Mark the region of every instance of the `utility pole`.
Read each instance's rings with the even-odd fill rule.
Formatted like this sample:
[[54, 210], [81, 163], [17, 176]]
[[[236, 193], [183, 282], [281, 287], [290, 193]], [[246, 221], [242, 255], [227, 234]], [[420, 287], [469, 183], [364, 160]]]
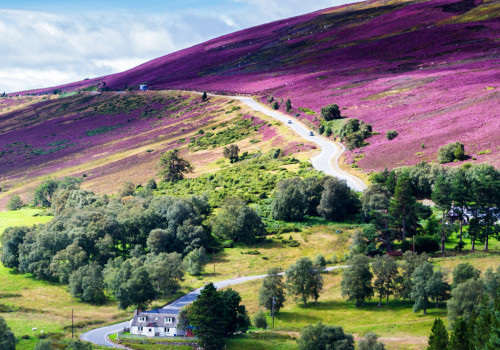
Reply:
[[73, 312], [73, 308], [72, 311], [72, 340], [74, 336], [74, 325]]
[[215, 278], [215, 264], [214, 251], [213, 252], [213, 266], [214, 270], [213, 275]]
[[277, 297], [273, 296], [272, 297], [272, 312], [273, 326], [274, 329], [274, 322], [275, 314], [274, 310], [275, 304], [275, 298]]

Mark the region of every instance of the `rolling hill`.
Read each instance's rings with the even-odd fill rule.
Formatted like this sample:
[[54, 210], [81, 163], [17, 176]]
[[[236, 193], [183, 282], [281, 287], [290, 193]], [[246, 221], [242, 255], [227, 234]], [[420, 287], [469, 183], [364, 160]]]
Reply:
[[[500, 167], [499, 147], [500, 111], [500, 2], [491, 0], [385, 0], [363, 2], [324, 10], [239, 31], [157, 59], [122, 73], [62, 86], [62, 90], [73, 90], [98, 84], [114, 90], [137, 87], [140, 83], [148, 83], [151, 89], [180, 89], [257, 95], [262, 98], [271, 95], [292, 101], [294, 111], [311, 124], [318, 124], [317, 116], [322, 106], [332, 103], [340, 105], [344, 115], [371, 123], [378, 134], [368, 140], [370, 145], [356, 152], [365, 154], [358, 166], [368, 171], [434, 160], [439, 147], [450, 142], [460, 141], [466, 145], [466, 153], [477, 158], [477, 162], [487, 162]], [[387, 130], [396, 130], [400, 135], [392, 141], [385, 139]], [[303, 114], [297, 107], [307, 108], [317, 113]], [[53, 91], [45, 89], [31, 92]]]
[[[347, 162], [357, 161], [357, 165], [367, 172], [427, 161], [436, 161], [438, 148], [451, 142], [462, 141], [470, 162], [486, 162], [500, 167], [500, 2], [489, 0], [387, 0], [363, 2], [332, 8], [239, 31], [154, 60], [125, 72], [56, 87], [21, 92], [0, 100], [0, 183], [21, 183], [26, 179], [48, 175], [83, 174], [108, 179], [97, 185], [97, 191], [120, 179], [129, 171], [141, 177], [152, 175], [159, 152], [175, 147], [184, 139], [194, 136], [203, 126], [226, 120], [227, 115], [222, 109], [231, 107], [228, 100], [211, 101], [203, 106], [197, 105], [188, 93], [166, 92], [159, 90], [184, 90], [209, 91], [227, 94], [250, 94], [264, 101], [272, 95], [276, 101], [291, 100], [291, 113], [312, 127], [318, 127], [321, 107], [336, 102], [345, 117], [356, 118], [373, 125], [373, 136], [366, 140], [370, 145], [347, 153]], [[388, 130], [396, 130], [399, 136], [390, 141], [384, 136]], [[141, 83], [147, 83], [151, 91], [144, 93], [137, 91]], [[52, 96], [55, 89], [63, 91], [63, 95]]]

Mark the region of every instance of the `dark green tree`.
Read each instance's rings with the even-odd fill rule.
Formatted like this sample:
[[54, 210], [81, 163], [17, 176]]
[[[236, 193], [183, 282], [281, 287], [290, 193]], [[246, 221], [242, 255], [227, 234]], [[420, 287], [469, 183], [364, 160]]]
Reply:
[[182, 261], [182, 255], [176, 252], [171, 253], [147, 254], [144, 263], [149, 275], [152, 284], [155, 290], [158, 295], [171, 295], [179, 290], [181, 281], [183, 280], [184, 273]]
[[415, 301], [413, 311], [416, 312], [423, 310], [423, 314], [427, 313], [428, 302], [430, 294], [430, 288], [429, 283], [433, 276], [434, 272], [432, 264], [428, 262], [424, 262], [419, 266], [415, 269], [412, 275], [412, 282], [413, 284], [412, 289], [411, 296]]
[[204, 266], [209, 260], [204, 247], [200, 247], [199, 249], [195, 249], [190, 252], [184, 259], [184, 264], [188, 273], [194, 276], [197, 276], [203, 273]]
[[336, 104], [332, 104], [321, 108], [321, 116], [327, 121], [329, 121], [335, 119], [340, 119], [341, 117], [341, 113], [338, 105]]
[[286, 106], [286, 112], [288, 113], [290, 112], [292, 108], [292, 104], [290, 99], [287, 99], [285, 106]]
[[317, 208], [320, 202], [322, 193], [324, 188], [323, 187], [321, 179], [317, 177], [309, 177], [303, 180], [303, 191], [305, 195], [306, 199], [307, 207], [307, 214], [314, 216], [318, 216]]
[[104, 282], [102, 274], [102, 267], [96, 262], [92, 262], [89, 264], [81, 267], [72, 273], [69, 279], [69, 289], [72, 296], [80, 298], [81, 300], [95, 304], [101, 304], [105, 301], [104, 286]]
[[17, 341], [13, 333], [10, 328], [5, 321], [3, 317], [0, 316], [0, 349], [5, 350], [15, 350]]
[[373, 275], [370, 270], [369, 259], [363, 255], [356, 255], [348, 260], [348, 267], [343, 270], [341, 286], [342, 296], [347, 297], [349, 301], [355, 301], [357, 307], [363, 305], [366, 299], [370, 299], [373, 295], [373, 288], [371, 282]]
[[436, 178], [435, 180], [431, 198], [436, 205], [442, 212], [442, 220], [441, 224], [442, 228], [441, 233], [441, 253], [444, 253], [446, 236], [446, 232], [444, 228], [444, 224], [446, 213], [450, 210], [452, 202], [452, 189], [451, 185], [447, 180], [445, 176], [440, 174]]
[[374, 289], [378, 292], [379, 296], [379, 300], [378, 307], [382, 306], [381, 305], [382, 297], [386, 296], [386, 304], [388, 304], [389, 296], [395, 292], [396, 286], [396, 281], [399, 273], [398, 268], [397, 262], [393, 259], [386, 255], [382, 256], [377, 256], [374, 260], [372, 267], [373, 273], [375, 276], [375, 280], [373, 284]]
[[261, 236], [265, 234], [265, 228], [259, 215], [252, 208], [248, 207], [242, 199], [238, 197], [229, 197], [224, 203], [212, 223], [212, 230], [216, 237], [219, 237], [225, 239], [230, 239], [236, 242], [249, 243], [253, 242], [256, 236]]
[[366, 220], [374, 217], [381, 216], [388, 208], [391, 195], [385, 186], [376, 183], [369, 186], [363, 193], [361, 198], [362, 208], [362, 213]]
[[224, 157], [229, 159], [231, 164], [232, 163], [239, 160], [239, 148], [236, 144], [232, 144], [227, 147], [224, 148], [223, 153]]
[[407, 226], [407, 222], [415, 207], [416, 200], [411, 194], [412, 192], [410, 179], [407, 177], [398, 178], [393, 200], [391, 201], [389, 210], [392, 216], [401, 222], [402, 235], [402, 239], [405, 240], [406, 238]]
[[53, 179], [49, 178], [44, 181], [37, 187], [35, 189], [33, 198], [33, 202], [35, 206], [50, 207], [52, 202], [52, 198], [57, 189], [58, 185], [57, 181]]
[[436, 270], [433, 274], [431, 278], [428, 283], [429, 294], [429, 298], [435, 301], [437, 309], [439, 306], [439, 301], [442, 301], [448, 299], [450, 294], [451, 288], [449, 284], [444, 280], [444, 276], [441, 270]]
[[2, 248], [0, 251], [1, 255], [0, 255], [2, 264], [8, 268], [13, 268], [17, 269], [19, 266], [19, 249], [21, 245], [24, 241], [25, 236], [32, 230], [24, 225], [19, 227], [9, 227], [4, 231], [2, 237], [1, 235]]
[[448, 350], [448, 344], [449, 340], [448, 333], [441, 318], [434, 319], [434, 321], [428, 343], [429, 345], [427, 349], [430, 350]]
[[298, 341], [299, 350], [328, 350], [332, 349], [345, 350], [355, 350], [354, 341], [352, 335], [344, 333], [342, 327], [339, 327], [324, 325], [319, 321], [315, 326], [309, 325], [301, 331], [301, 335]]
[[458, 285], [458, 286], [451, 291], [451, 298], [447, 304], [449, 322], [453, 324], [454, 321], [460, 317], [463, 317], [465, 321], [469, 321], [471, 318], [477, 311], [483, 297], [484, 291], [484, 282], [480, 279], [476, 280], [470, 279]]
[[471, 335], [469, 331], [467, 323], [460, 316], [454, 323], [452, 331], [450, 334], [448, 349], [451, 350], [473, 350], [471, 342]]
[[227, 313], [229, 312], [222, 296], [215, 288], [213, 284], [210, 283], [202, 289], [200, 294], [197, 299], [193, 302], [189, 314], [189, 318], [191, 325], [195, 327], [194, 334], [199, 338], [199, 344], [203, 349], [210, 350], [218, 350], [222, 349], [224, 342], [224, 337], [228, 324]]
[[275, 200], [273, 200], [271, 212], [274, 219], [289, 221], [302, 221], [308, 208], [306, 195], [304, 192], [304, 182], [298, 177], [292, 178], [282, 180], [277, 184]]
[[207, 93], [205, 92], [203, 92], [202, 97], [202, 101], [206, 101], [208, 98]]
[[177, 182], [183, 179], [185, 173], [189, 173], [193, 171], [191, 164], [186, 160], [180, 157], [178, 148], [167, 152], [160, 158], [159, 165], [159, 174], [165, 181], [170, 182]]
[[218, 293], [220, 293], [226, 307], [226, 312], [225, 316], [227, 321], [227, 325], [225, 331], [225, 335], [231, 335], [237, 332], [245, 333], [251, 325], [245, 306], [240, 304], [241, 302], [241, 296], [236, 292], [230, 288]]
[[259, 305], [272, 312], [273, 310], [273, 297], [274, 299], [274, 309], [275, 315], [282, 308], [285, 300], [285, 286], [282, 275], [279, 275], [279, 270], [277, 267], [269, 268], [267, 275], [263, 280], [261, 288], [259, 290]]
[[349, 187], [346, 181], [331, 177], [326, 177], [323, 186], [324, 188], [318, 208], [318, 211], [322, 217], [329, 220], [336, 221], [343, 220], [349, 215], [355, 214], [360, 209], [360, 202], [356, 195]]
[[459, 263], [454, 269], [452, 274], [453, 276], [453, 282], [452, 287], [455, 288], [460, 284], [465, 282], [470, 279], [472, 279], [477, 280], [480, 276], [481, 272], [477, 269], [476, 269], [469, 263]]
[[323, 279], [318, 268], [314, 267], [311, 260], [304, 257], [297, 260], [295, 264], [291, 265], [286, 272], [286, 285], [288, 294], [295, 297], [293, 298], [297, 301], [301, 301], [304, 305], [307, 305], [307, 300], [311, 297], [315, 299], [316, 303], [323, 285]]

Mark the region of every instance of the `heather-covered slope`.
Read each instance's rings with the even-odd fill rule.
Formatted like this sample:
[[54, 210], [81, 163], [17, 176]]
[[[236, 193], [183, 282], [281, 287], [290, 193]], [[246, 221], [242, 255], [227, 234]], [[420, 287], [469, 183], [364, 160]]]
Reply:
[[[357, 152], [366, 154], [358, 164], [366, 170], [379, 170], [383, 168], [434, 160], [439, 146], [459, 140], [465, 144], [467, 154], [477, 157], [477, 162], [488, 162], [500, 167], [500, 102], [500, 2], [489, 0], [441, 0], [419, 1], [390, 0], [386, 1], [371, 1], [338, 7], [279, 21], [227, 35], [179, 52], [162, 57], [120, 74], [69, 85], [63, 89], [73, 89], [104, 82], [106, 87], [117, 90], [147, 82], [152, 89], [174, 88], [252, 94], [264, 97], [271, 94], [280, 98], [290, 98], [294, 107], [306, 107], [318, 113], [322, 106], [337, 102], [343, 109], [343, 114], [373, 124], [375, 131], [381, 133], [368, 139], [370, 145]], [[384, 136], [389, 129], [396, 129], [400, 136], [389, 142]], [[312, 124], [317, 124], [316, 116], [300, 114]]]
[[216, 170], [221, 166], [216, 162], [221, 159], [223, 148], [231, 143], [236, 143], [242, 152], [265, 152], [272, 148], [280, 148], [285, 153], [296, 153], [313, 149], [313, 145], [306, 142], [269, 117], [254, 111], [238, 101], [220, 97], [211, 97], [205, 102], [199, 95], [178, 91], [150, 91], [146, 92], [104, 92], [100, 93], [82, 92], [63, 97], [56, 96], [22, 97], [3, 99], [4, 104], [0, 106], [0, 209], [5, 205], [9, 196], [17, 192], [22, 194], [24, 200], [28, 200], [33, 187], [47, 176], [85, 176], [84, 187], [100, 193], [113, 193], [127, 180], [143, 184], [149, 179], [156, 176], [158, 160], [162, 153], [178, 147], [183, 155], [193, 163], [195, 174]]

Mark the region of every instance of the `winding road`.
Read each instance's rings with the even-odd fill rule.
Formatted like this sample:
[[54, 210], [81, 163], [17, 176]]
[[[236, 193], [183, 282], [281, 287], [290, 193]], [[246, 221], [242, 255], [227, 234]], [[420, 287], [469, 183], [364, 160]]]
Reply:
[[[129, 326], [129, 321], [94, 329], [80, 335], [80, 339], [84, 341], [88, 341], [98, 345], [125, 349], [127, 348], [117, 345], [109, 340], [109, 335], [117, 333], [121, 331]], [[173, 302], [163, 307], [163, 309], [168, 309], [170, 313], [177, 314], [181, 308], [193, 302], [198, 297], [203, 287], [194, 290]], [[218, 289], [254, 280], [263, 278], [267, 275], [256, 275], [254, 276], [238, 277], [236, 278], [215, 282], [214, 286]], [[333, 267], [328, 267], [324, 270], [329, 271], [345, 268], [347, 266], [337, 266]], [[284, 271], [279, 274], [284, 276]]]
[[210, 95], [211, 96], [230, 98], [239, 100], [255, 110], [261, 112], [278, 120], [284, 123], [298, 134], [305, 139], [318, 145], [321, 149], [321, 153], [312, 159], [312, 164], [314, 168], [327, 174], [338, 178], [346, 180], [347, 184], [355, 191], [362, 192], [366, 187], [363, 181], [357, 177], [350, 174], [343, 170], [339, 166], [338, 161], [345, 148], [342, 144], [325, 138], [321, 136], [315, 135], [311, 136], [312, 131], [303, 124], [295, 119], [291, 119], [288, 115], [268, 108], [250, 97], [234, 96]]
[[[209, 94], [209, 96], [229, 98], [241, 101], [253, 109], [272, 117], [282, 122], [308, 141], [315, 143], [321, 148], [321, 153], [312, 159], [312, 164], [315, 169], [325, 172], [326, 174], [346, 180], [347, 184], [356, 191], [361, 192], [367, 187], [362, 180], [340, 169], [338, 162], [340, 156], [345, 151], [345, 147], [341, 144], [313, 134], [307, 127], [300, 122], [283, 113], [270, 109], [256, 101], [251, 97], [235, 96], [226, 96]], [[117, 333], [125, 328], [129, 327], [129, 321], [120, 323], [91, 330], [81, 335], [80, 339], [84, 341], [88, 341], [98, 345], [125, 349], [125, 348], [109, 341], [109, 335]], [[162, 308], [172, 310], [172, 313], [178, 313], [180, 309], [194, 301], [200, 293], [201, 287], [187, 294]], [[214, 283], [214, 286], [218, 289], [245, 282], [263, 278], [267, 275], [256, 275], [225, 280]], [[330, 267], [325, 270], [329, 271], [346, 267], [344, 266]]]

